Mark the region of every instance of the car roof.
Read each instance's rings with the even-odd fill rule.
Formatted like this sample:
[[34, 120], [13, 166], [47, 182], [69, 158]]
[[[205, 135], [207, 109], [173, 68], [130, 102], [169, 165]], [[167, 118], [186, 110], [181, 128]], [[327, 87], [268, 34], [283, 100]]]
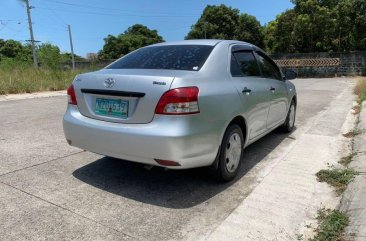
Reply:
[[248, 45], [248, 47], [252, 47], [254, 45], [245, 42], [234, 40], [229, 40], [211, 39], [197, 39], [195, 40], [188, 40], [169, 42], [164, 42], [155, 44], [149, 46], [156, 46], [175, 45], [205, 45], [214, 46], [220, 43], [233, 44], [237, 44]]

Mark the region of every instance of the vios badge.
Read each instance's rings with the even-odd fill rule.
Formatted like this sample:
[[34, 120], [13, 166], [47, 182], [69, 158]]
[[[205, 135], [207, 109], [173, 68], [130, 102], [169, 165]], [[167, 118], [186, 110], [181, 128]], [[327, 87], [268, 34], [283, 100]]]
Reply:
[[116, 81], [112, 78], [108, 78], [104, 81], [104, 85], [106, 88], [110, 88], [114, 86], [115, 82]]

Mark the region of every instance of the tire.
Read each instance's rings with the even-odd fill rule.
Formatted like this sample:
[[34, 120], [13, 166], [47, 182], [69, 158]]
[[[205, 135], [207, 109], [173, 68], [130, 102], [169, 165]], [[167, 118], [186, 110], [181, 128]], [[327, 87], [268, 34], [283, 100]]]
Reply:
[[296, 106], [295, 101], [292, 101], [288, 112], [286, 120], [282, 127], [282, 129], [285, 133], [289, 133], [293, 131], [295, 125], [296, 113]]
[[235, 124], [231, 124], [225, 133], [220, 147], [220, 151], [218, 156], [218, 160], [217, 167], [212, 170], [215, 177], [220, 181], [227, 182], [233, 180], [236, 176], [239, 170], [241, 165], [241, 161], [243, 153], [244, 142], [243, 133], [240, 127]]

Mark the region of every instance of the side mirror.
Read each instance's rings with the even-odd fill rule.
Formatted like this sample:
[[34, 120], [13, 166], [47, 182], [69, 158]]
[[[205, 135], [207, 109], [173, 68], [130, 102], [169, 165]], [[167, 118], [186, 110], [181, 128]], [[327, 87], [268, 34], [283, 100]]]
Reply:
[[296, 79], [297, 75], [297, 73], [295, 71], [291, 70], [287, 70], [285, 73], [285, 79], [287, 80], [291, 80]]

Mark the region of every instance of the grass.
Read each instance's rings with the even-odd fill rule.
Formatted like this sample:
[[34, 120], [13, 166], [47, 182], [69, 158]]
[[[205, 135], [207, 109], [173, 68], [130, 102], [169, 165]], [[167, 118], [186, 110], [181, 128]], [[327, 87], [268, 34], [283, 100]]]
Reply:
[[76, 75], [80, 73], [87, 71], [85, 70], [54, 70], [43, 68], [36, 69], [31, 66], [15, 66], [11, 68], [0, 68], [0, 95], [9, 94], [24, 93], [28, 93], [44, 91], [48, 91], [63, 90], [67, 88], [70, 84]]
[[361, 107], [359, 104], [353, 107], [354, 112], [353, 113], [354, 115], [358, 115], [361, 111]]
[[366, 100], [366, 79], [359, 79], [356, 84], [355, 89], [354, 87], [354, 92], [358, 97], [358, 103], [360, 104], [364, 101]]
[[310, 241], [338, 241], [345, 240], [342, 238], [342, 234], [345, 228], [348, 224], [349, 220], [348, 216], [344, 213], [338, 210], [332, 210], [321, 208], [323, 209], [318, 210], [318, 214], [317, 218], [318, 224], [318, 228], [315, 230], [316, 234], [314, 238], [310, 239]]
[[331, 169], [329, 170], [323, 170], [319, 171], [316, 175], [319, 182], [325, 182], [329, 184], [334, 187], [335, 187], [337, 195], [341, 195], [345, 190], [346, 189], [348, 184], [354, 179], [355, 175], [358, 173], [350, 169]]
[[364, 129], [354, 128], [356, 129], [354, 129], [350, 131], [345, 134], [342, 135], [347, 138], [351, 138], [361, 134], [366, 133], [366, 130]]
[[355, 152], [353, 153], [352, 153], [349, 155], [341, 158], [339, 162], [337, 163], [339, 163], [346, 167], [353, 161], [353, 157], [354, 157], [358, 154]]

